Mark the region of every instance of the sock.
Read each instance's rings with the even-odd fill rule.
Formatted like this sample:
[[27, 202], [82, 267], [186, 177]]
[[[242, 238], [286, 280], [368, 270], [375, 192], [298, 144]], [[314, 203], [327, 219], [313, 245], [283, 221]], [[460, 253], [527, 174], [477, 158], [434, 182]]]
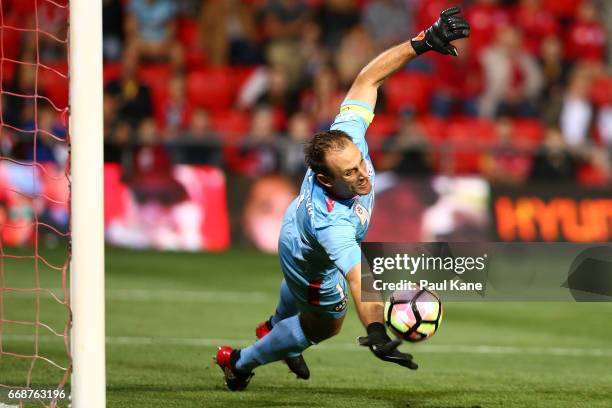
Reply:
[[[295, 300], [294, 296], [288, 287], [285, 279], [283, 279], [280, 289], [280, 295], [278, 304], [275, 313], [270, 320], [273, 327], [279, 322], [287, 318], [298, 314], [298, 309]], [[296, 357], [300, 355], [300, 353], [289, 353], [287, 357]]]
[[235, 366], [239, 370], [249, 372], [257, 366], [280, 360], [286, 357], [291, 353], [296, 354], [301, 354], [303, 350], [309, 347], [311, 343], [306, 337], [301, 327], [298, 314], [280, 321], [275, 325], [270, 333], [250, 346], [241, 350], [240, 357]]
[[283, 278], [280, 289], [280, 295], [279, 302], [277, 306], [275, 314], [271, 317], [271, 322], [273, 326], [282, 320], [297, 314], [298, 310], [295, 299], [286, 282]]

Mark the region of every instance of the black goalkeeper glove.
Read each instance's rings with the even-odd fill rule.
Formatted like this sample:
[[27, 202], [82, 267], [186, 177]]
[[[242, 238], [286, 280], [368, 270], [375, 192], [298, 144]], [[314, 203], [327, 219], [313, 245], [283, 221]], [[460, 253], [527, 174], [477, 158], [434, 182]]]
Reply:
[[470, 26], [464, 17], [457, 15], [462, 10], [458, 7], [452, 7], [441, 12], [440, 16], [436, 22], [430, 27], [412, 39], [411, 44], [418, 55], [430, 50], [433, 50], [442, 54], [457, 56], [458, 54], [457, 49], [449, 42], [459, 39], [468, 37], [470, 33]]
[[384, 324], [377, 322], [368, 325], [367, 330], [368, 335], [358, 338], [359, 345], [369, 347], [369, 348], [375, 356], [384, 361], [392, 362], [411, 369], [417, 369], [418, 365], [411, 359], [413, 359], [412, 355], [400, 352], [397, 348], [401, 343], [400, 339], [393, 340], [387, 335]]

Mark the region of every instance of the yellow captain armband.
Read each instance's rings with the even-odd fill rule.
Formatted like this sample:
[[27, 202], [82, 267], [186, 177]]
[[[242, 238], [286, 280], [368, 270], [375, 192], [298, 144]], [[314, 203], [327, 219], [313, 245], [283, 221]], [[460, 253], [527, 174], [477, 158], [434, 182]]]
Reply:
[[369, 126], [373, 120], [374, 116], [373, 112], [361, 106], [352, 104], [347, 104], [340, 107], [340, 113], [350, 112], [355, 113], [361, 117]]

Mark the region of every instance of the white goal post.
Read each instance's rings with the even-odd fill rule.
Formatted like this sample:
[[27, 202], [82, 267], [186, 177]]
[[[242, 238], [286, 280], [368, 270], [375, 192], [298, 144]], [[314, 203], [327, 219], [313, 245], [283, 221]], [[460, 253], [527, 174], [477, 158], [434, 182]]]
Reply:
[[70, 292], [72, 315], [71, 347], [72, 363], [71, 395], [73, 408], [97, 408], [106, 406], [105, 354], [104, 256], [103, 205], [103, 99], [102, 76], [102, 0], [70, 0], [69, 11], [70, 120], [71, 176], [71, 224], [72, 258], [70, 274]]

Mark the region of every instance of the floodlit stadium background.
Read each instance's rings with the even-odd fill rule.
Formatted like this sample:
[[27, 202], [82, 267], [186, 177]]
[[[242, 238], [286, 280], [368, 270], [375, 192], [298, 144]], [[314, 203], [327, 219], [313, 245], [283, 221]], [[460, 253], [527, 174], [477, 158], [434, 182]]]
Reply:
[[[284, 1], [104, 1], [105, 220], [108, 243], [146, 249], [222, 250], [232, 246], [251, 246], [273, 253], [282, 212], [295, 193], [304, 169], [301, 146], [315, 131], [329, 127], [345, 92], [360, 68], [377, 53], [428, 26], [451, 1], [288, 0]], [[368, 239], [374, 241], [463, 240], [531, 240], [610, 241], [612, 232], [587, 224], [609, 217], [608, 190], [612, 177], [612, 81], [609, 56], [612, 9], [608, 1], [464, 1], [464, 11], [472, 26], [470, 40], [457, 43], [461, 56], [452, 58], [429, 53], [413, 62], [382, 86], [368, 140], [379, 178], [376, 210]], [[64, 107], [68, 96], [65, 48], [45, 34], [5, 29], [3, 39], [3, 156], [31, 160], [61, 169], [66, 158]], [[68, 218], [66, 204], [35, 204], [5, 196], [2, 215], [25, 223], [37, 213], [49, 225], [65, 230]], [[44, 0], [38, 6], [37, 27], [59, 38], [66, 38], [66, 10]], [[5, 26], [28, 28], [34, 24], [34, 1], [3, 1]], [[26, 186], [15, 167], [4, 162], [3, 185], [60, 196], [63, 186], [48, 186], [42, 178]], [[4, 243], [14, 246], [33, 242], [34, 228], [4, 232]], [[38, 95], [46, 96], [54, 105], [39, 106], [36, 118], [31, 104], [15, 95], [32, 93], [35, 86]], [[20, 131], [36, 126], [55, 137], [37, 137], [36, 145]], [[38, 70], [11, 61], [37, 61], [46, 68]], [[598, 208], [583, 208], [590, 199], [604, 200]], [[541, 236], [542, 223], [558, 223]], [[593, 217], [579, 217], [584, 212], [600, 211]], [[547, 208], [554, 218], [540, 217]], [[51, 245], [56, 234], [44, 234]]]

